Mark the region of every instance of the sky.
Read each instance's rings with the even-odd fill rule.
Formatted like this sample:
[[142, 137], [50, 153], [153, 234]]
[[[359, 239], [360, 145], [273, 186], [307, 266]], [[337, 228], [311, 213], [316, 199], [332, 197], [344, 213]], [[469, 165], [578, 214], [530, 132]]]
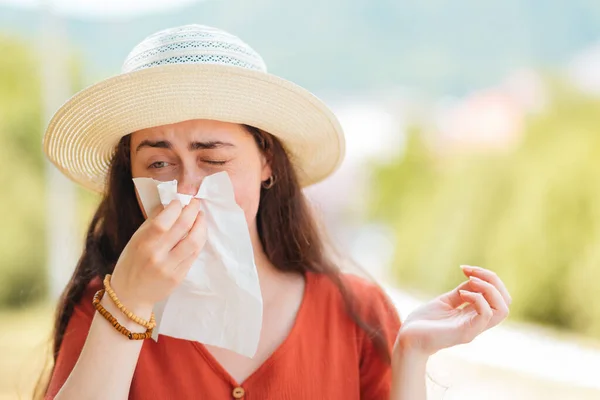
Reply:
[[0, 5], [6, 5], [31, 9], [40, 7], [45, 3], [50, 5], [55, 12], [61, 15], [86, 18], [100, 19], [106, 17], [125, 17], [155, 12], [178, 7], [201, 1], [203, 0], [0, 0]]

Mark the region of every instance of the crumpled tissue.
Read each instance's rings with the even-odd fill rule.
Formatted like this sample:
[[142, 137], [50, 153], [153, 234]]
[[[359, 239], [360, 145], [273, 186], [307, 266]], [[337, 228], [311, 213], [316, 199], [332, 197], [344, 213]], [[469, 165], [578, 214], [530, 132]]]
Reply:
[[153, 333], [153, 339], [157, 341], [159, 334], [221, 347], [251, 358], [257, 350], [262, 324], [263, 304], [250, 236], [243, 210], [236, 203], [232, 184], [226, 172], [220, 172], [204, 178], [196, 196], [177, 193], [177, 180], [163, 182], [148, 178], [133, 178], [134, 183], [147, 216], [155, 207], [168, 205], [171, 200], [178, 199], [186, 206], [194, 196], [201, 199], [201, 206], [207, 226], [207, 240], [199, 256], [180, 285], [166, 299], [155, 305], [154, 310], [157, 324]]

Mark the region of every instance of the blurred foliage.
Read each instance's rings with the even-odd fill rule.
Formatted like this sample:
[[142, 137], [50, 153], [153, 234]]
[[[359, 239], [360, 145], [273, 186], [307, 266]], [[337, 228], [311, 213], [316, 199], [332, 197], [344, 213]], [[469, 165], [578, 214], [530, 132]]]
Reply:
[[[409, 87], [437, 95], [461, 95], [475, 89], [495, 84], [511, 70], [525, 66], [555, 66], [563, 63], [598, 40], [600, 36], [600, 2], [596, 0], [515, 0], [493, 1], [467, 0], [328, 0], [279, 1], [271, 0], [192, 1], [155, 13], [141, 13], [137, 16], [105, 18], [66, 17], [64, 24], [74, 46], [79, 47], [86, 60], [87, 76], [95, 77], [118, 72], [127, 54], [140, 40], [156, 30], [187, 23], [200, 23], [220, 27], [240, 36], [263, 56], [271, 71], [323, 95], [349, 94], [369, 92], [375, 95]], [[5, 5], [0, 2], [0, 27], [25, 36], [37, 35], [41, 14], [36, 10]], [[81, 11], [90, 6], [81, 5]]]
[[25, 43], [12, 39], [0, 37], [0, 119], [0, 155], [5, 167], [0, 169], [0, 184], [3, 192], [0, 198], [0, 219], [2, 226], [0, 233], [0, 306], [20, 306], [42, 296], [45, 291], [45, 273], [44, 269], [45, 249], [45, 227], [43, 167], [44, 163], [41, 147], [41, 99], [39, 73], [35, 55]]
[[506, 283], [513, 297], [512, 316], [593, 335], [600, 336], [600, 304], [596, 298], [600, 290], [600, 144], [600, 99], [588, 97], [556, 85], [550, 102], [542, 113], [528, 117], [521, 142], [509, 151], [439, 155], [428, 147], [428, 133], [415, 127], [408, 134], [404, 156], [384, 165], [377, 166], [374, 173], [374, 196], [370, 206], [371, 217], [388, 222], [395, 231], [397, 243], [394, 267], [395, 278], [402, 286], [414, 286], [436, 293], [451, 289], [465, 278], [457, 267], [461, 264], [479, 265], [496, 271]]
[[[38, 55], [29, 43], [13, 38], [0, 36], [0, 119], [0, 158], [4, 163], [4, 168], [0, 168], [0, 182], [2, 193], [0, 197], [0, 219], [2, 226], [0, 232], [0, 307], [20, 307], [43, 298], [47, 292], [47, 275], [45, 267], [46, 253], [46, 210], [44, 173], [45, 159], [41, 147], [44, 123], [42, 112], [41, 82]], [[69, 63], [74, 90], [80, 77], [80, 65], [74, 60]], [[79, 216], [88, 217], [91, 200], [86, 196]]]

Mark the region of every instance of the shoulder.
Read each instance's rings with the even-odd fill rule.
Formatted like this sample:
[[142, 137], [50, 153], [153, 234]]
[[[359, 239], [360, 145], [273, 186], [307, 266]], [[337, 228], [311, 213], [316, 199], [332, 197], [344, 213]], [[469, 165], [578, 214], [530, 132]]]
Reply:
[[354, 308], [359, 316], [368, 324], [375, 329], [383, 334], [389, 342], [393, 343], [401, 324], [400, 318], [396, 307], [391, 299], [382, 287], [377, 282], [355, 275], [345, 273], [344, 278], [346, 283], [351, 292], [354, 303]]
[[92, 301], [94, 294], [104, 286], [100, 278], [95, 278], [88, 283], [80, 297], [67, 300], [67, 307], [72, 307], [72, 314], [70, 314], [62, 335], [60, 348], [58, 352], [50, 381], [46, 393], [46, 399], [53, 399], [69, 376], [77, 361], [85, 343], [94, 316], [95, 310]]
[[92, 302], [94, 296], [99, 290], [103, 288], [103, 284], [100, 277], [95, 277], [87, 284], [80, 299], [79, 298], [74, 307], [74, 314], [77, 314], [78, 316], [87, 318], [90, 320], [92, 319], [95, 313], [95, 309]]
[[380, 326], [387, 326], [391, 330], [398, 330], [401, 322], [395, 306], [383, 289], [377, 282], [353, 274], [345, 273], [341, 273], [334, 277], [323, 274], [313, 273], [309, 273], [308, 278], [313, 291], [313, 295], [318, 298], [321, 305], [327, 305], [346, 310], [348, 304], [362, 318], [373, 324]]
[[374, 313], [380, 318], [387, 320], [399, 320], [397, 309], [390, 298], [382, 287], [376, 282], [354, 275], [348, 274], [345, 278], [354, 295], [357, 300], [358, 308], [362, 312], [367, 314]]
[[[381, 290], [380, 286], [375, 282], [354, 274], [341, 272], [336, 275], [341, 283], [353, 291], [367, 294], [371, 294]], [[330, 294], [334, 293], [338, 290], [338, 286], [335, 281], [335, 278], [325, 273], [307, 272], [307, 278], [314, 287], [326, 293]]]

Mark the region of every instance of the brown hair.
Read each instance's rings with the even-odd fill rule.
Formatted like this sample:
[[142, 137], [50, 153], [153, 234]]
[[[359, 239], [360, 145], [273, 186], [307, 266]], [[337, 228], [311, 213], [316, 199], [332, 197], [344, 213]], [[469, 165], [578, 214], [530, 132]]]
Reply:
[[[344, 300], [347, 311], [356, 324], [367, 333], [386, 362], [390, 363], [390, 349], [377, 321], [366, 322], [357, 312], [351, 291], [345, 286], [339, 269], [328, 256], [323, 238], [316, 224], [298, 181], [296, 173], [281, 142], [274, 136], [253, 127], [245, 126], [269, 161], [276, 181], [269, 189], [262, 189], [257, 216], [258, 233], [266, 254], [275, 267], [284, 271], [304, 272], [309, 271], [326, 275], [339, 289]], [[107, 180], [107, 189], [89, 225], [85, 242], [85, 248], [71, 279], [64, 291], [58, 304], [53, 336], [52, 352], [55, 363], [67, 325], [76, 304], [80, 302], [85, 289], [92, 279], [112, 272], [120, 254], [134, 233], [143, 222], [144, 218], [138, 205], [132, 180], [130, 153], [130, 134], [122, 138], [118, 144], [109, 169]], [[43, 373], [36, 388], [36, 397], [46, 392], [49, 377]]]

